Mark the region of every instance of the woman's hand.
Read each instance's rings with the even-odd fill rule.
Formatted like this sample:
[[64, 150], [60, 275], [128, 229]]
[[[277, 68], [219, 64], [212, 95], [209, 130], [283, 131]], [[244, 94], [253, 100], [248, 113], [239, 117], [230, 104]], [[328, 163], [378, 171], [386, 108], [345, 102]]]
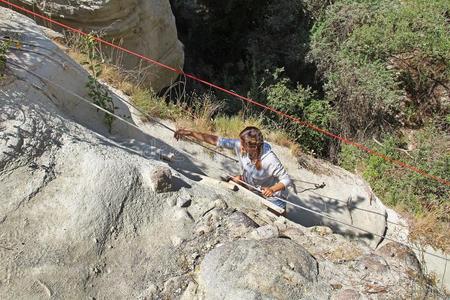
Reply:
[[241, 175], [236, 175], [238, 176], [233, 176], [229, 179], [232, 181], [241, 185], [242, 185], [242, 181], [243, 179]]
[[273, 196], [274, 190], [273, 192], [272, 188], [268, 187], [262, 187], [261, 190], [262, 194], [267, 197], [269, 197]]
[[184, 129], [179, 129], [174, 133], [174, 137], [177, 141], [178, 140], [185, 137], [190, 136], [192, 133], [192, 131]]

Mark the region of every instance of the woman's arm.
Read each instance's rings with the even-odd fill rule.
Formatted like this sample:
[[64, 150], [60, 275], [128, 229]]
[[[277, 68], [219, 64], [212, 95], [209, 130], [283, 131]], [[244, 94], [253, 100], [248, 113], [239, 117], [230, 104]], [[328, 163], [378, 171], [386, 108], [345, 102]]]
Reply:
[[278, 183], [270, 187], [266, 187], [262, 188], [263, 193], [264, 195], [269, 197], [273, 195], [273, 193], [283, 190], [288, 186], [292, 185], [292, 181], [286, 170], [274, 153], [272, 153], [273, 155], [271, 159], [270, 163], [273, 169], [272, 172], [272, 176], [277, 178], [278, 179]]
[[196, 140], [198, 141], [202, 141], [213, 145], [216, 146], [218, 141], [218, 136], [194, 131], [183, 129], [179, 129], [174, 133], [174, 137], [178, 140], [181, 138], [186, 137], [191, 137]]
[[274, 185], [270, 187], [262, 187], [262, 194], [265, 196], [270, 197], [275, 193], [277, 192], [285, 189], [285, 185], [281, 182], [279, 182]]

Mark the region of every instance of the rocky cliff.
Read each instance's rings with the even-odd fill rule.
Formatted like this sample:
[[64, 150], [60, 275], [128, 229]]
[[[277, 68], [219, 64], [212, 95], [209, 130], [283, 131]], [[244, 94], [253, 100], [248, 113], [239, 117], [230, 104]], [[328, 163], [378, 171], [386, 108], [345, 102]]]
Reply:
[[[212, 167], [220, 166], [221, 170], [232, 171], [235, 167], [200, 151], [185, 142], [175, 148], [169, 134], [163, 139], [162, 128], [154, 124], [142, 124], [131, 108], [120, 102], [121, 93], [110, 90], [118, 109], [118, 113], [138, 126], [140, 130], [115, 120], [111, 135], [103, 123], [103, 113], [81, 101], [68, 90], [86, 98], [87, 73], [47, 38], [33, 21], [7, 9], [0, 8], [0, 23], [2, 35], [15, 36], [23, 42], [23, 48], [8, 50], [6, 74], [0, 79], [0, 295], [2, 299], [60, 298], [122, 299], [400, 299], [439, 297], [426, 283], [421, 266], [411, 249], [387, 242], [375, 250], [365, 238], [350, 240], [324, 226], [305, 227], [283, 217], [276, 217], [265, 209], [254, 196], [241, 190], [234, 192], [213, 178]], [[175, 162], [168, 163], [160, 160], [156, 150], [162, 148], [175, 154]], [[346, 172], [332, 178], [335, 186], [346, 187]]]
[[[78, 28], [88, 33], [92, 32], [106, 39], [138, 53], [175, 68], [182, 69], [184, 62], [183, 44], [178, 40], [174, 17], [168, 0], [147, 1], [141, 0], [122, 1], [118, 0], [106, 1], [82, 1], [78, 0], [64, 1], [24, 1], [11, 1], [29, 8], [36, 12], [49, 16], [53, 19], [73, 27]], [[156, 66], [150, 66], [141, 63], [140, 59], [132, 56], [124, 56], [110, 48], [103, 48], [104, 54], [110, 58], [113, 63], [117, 64], [146, 76], [147, 80], [156, 91], [171, 84], [178, 75]], [[63, 30], [55, 25], [49, 24], [54, 30]]]

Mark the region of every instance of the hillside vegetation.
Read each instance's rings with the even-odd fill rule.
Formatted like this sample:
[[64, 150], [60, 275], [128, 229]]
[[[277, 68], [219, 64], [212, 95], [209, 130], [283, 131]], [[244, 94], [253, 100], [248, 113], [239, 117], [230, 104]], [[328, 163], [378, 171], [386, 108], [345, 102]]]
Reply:
[[[344, 135], [360, 141], [384, 154], [422, 169], [431, 174], [448, 180], [450, 172], [450, 89], [450, 25], [449, 21], [450, 1], [432, 1], [412, 0], [408, 1], [338, 1], [327, 9], [312, 30], [311, 55], [315, 61], [324, 84], [325, 98], [333, 107], [337, 114], [336, 129]], [[420, 216], [434, 214], [445, 224], [443, 230], [448, 232], [450, 205], [450, 188], [441, 183], [392, 165], [377, 157], [371, 156], [342, 144], [338, 160], [342, 166], [362, 174], [369, 182], [377, 194], [388, 204], [396, 206]]]

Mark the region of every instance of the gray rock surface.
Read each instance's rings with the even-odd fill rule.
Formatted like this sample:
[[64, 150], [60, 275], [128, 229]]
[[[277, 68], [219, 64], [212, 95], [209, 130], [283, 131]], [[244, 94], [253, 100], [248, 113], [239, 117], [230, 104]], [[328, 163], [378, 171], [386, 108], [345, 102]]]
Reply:
[[248, 237], [252, 239], [258, 240], [262, 239], [277, 238], [279, 237], [279, 232], [277, 227], [273, 225], [266, 225], [255, 229], [251, 232], [249, 233]]
[[317, 286], [318, 267], [315, 260], [304, 248], [293, 242], [285, 239], [266, 239], [258, 241], [252, 240], [234, 242], [214, 249], [206, 255], [200, 266], [200, 282], [206, 299], [299, 299], [303, 298], [314, 299], [321, 299], [320, 295], [326, 295], [326, 291]]
[[[33, 7], [34, 11], [48, 15], [54, 19], [70, 26], [81, 29], [86, 32], [93, 32], [128, 49], [175, 68], [182, 69], [184, 62], [183, 44], [178, 40], [175, 19], [168, 0], [129, 0], [125, 1], [121, 0], [101, 1], [90, 0], [86, 1], [76, 0], [67, 1], [25, 0], [17, 1], [28, 7]], [[104, 53], [111, 58], [114, 63], [147, 75], [150, 85], [157, 91], [173, 82], [178, 75], [155, 65], [144, 63], [140, 65], [141, 61], [139, 58], [129, 55], [122, 56], [117, 50], [111, 50], [108, 46], [104, 46]], [[61, 30], [55, 25], [50, 25], [54, 30]]]

